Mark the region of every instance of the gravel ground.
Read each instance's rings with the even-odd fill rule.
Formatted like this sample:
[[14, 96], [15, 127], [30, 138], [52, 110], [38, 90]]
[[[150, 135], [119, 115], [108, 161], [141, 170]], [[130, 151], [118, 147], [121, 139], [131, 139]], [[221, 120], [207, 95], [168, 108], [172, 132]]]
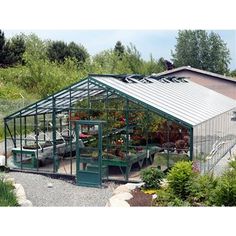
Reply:
[[[26, 197], [32, 202], [33, 206], [88, 206], [92, 207], [105, 206], [107, 201], [112, 195], [113, 190], [116, 186], [112, 183], [107, 184], [106, 183], [107, 187], [100, 188], [96, 188], [80, 187], [70, 183], [63, 180], [55, 179], [40, 175], [16, 172], [11, 172], [7, 174], [14, 178], [16, 183], [22, 184], [26, 193]], [[48, 183], [52, 183], [52, 187], [48, 187]]]

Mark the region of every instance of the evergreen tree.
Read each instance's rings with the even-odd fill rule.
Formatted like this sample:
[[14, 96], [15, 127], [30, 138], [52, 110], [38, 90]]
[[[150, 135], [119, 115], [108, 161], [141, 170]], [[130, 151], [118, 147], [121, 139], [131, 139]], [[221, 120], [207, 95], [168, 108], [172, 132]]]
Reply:
[[117, 41], [114, 49], [114, 52], [117, 53], [118, 56], [121, 57], [123, 56], [125, 51], [125, 47], [122, 45], [121, 41]]
[[56, 61], [60, 63], [62, 63], [66, 60], [65, 59], [69, 57], [74, 58], [76, 59], [78, 63], [85, 62], [85, 61], [89, 56], [89, 55], [86, 49], [81, 45], [77, 45], [76, 43], [72, 42], [67, 45], [65, 42], [61, 41], [53, 41], [49, 43], [48, 50], [48, 56], [51, 62], [52, 61]]
[[178, 32], [177, 43], [175, 47], [175, 52], [172, 52], [173, 62], [176, 67], [190, 65], [190, 66], [209, 71], [222, 74], [230, 72], [229, 71], [228, 65], [230, 61], [230, 54], [226, 44], [220, 37], [219, 35], [213, 32], [209, 34], [203, 30], [184, 30]]
[[49, 42], [49, 45], [47, 51], [48, 57], [50, 60], [51, 61], [56, 61], [60, 63], [64, 62], [65, 58], [67, 58], [69, 54], [68, 49], [68, 47], [66, 43], [62, 41], [51, 41], [53, 42]]
[[24, 37], [23, 35], [16, 35], [16, 36], [12, 38], [7, 41], [4, 47], [4, 57], [5, 55], [4, 62], [5, 66], [12, 66], [18, 64], [22, 64], [23, 62], [23, 55], [26, 49]]
[[68, 49], [68, 56], [72, 58], [74, 57], [79, 63], [84, 62], [85, 62], [85, 61], [89, 56], [89, 55], [86, 49], [81, 45], [79, 45], [73, 42], [69, 43], [68, 47], [67, 51]]
[[4, 66], [5, 54], [4, 48], [5, 46], [6, 41], [5, 37], [4, 32], [0, 30], [0, 67], [3, 67]]

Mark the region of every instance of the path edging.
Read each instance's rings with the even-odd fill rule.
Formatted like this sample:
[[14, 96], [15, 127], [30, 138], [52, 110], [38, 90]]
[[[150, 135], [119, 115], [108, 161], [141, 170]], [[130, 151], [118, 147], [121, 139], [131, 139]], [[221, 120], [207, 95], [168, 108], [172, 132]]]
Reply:
[[20, 207], [32, 207], [33, 205], [31, 201], [27, 199], [24, 188], [23, 187], [21, 184], [15, 183], [15, 182], [14, 178], [6, 177], [6, 181], [11, 182], [15, 189], [14, 190], [15, 193], [17, 198], [17, 201]]
[[143, 183], [126, 183], [128, 184], [121, 185], [114, 190], [112, 195], [113, 195], [108, 201], [105, 206], [106, 207], [130, 207], [130, 206], [127, 201], [128, 200], [132, 199], [133, 197], [131, 193], [131, 191], [137, 188], [139, 188], [145, 184]]

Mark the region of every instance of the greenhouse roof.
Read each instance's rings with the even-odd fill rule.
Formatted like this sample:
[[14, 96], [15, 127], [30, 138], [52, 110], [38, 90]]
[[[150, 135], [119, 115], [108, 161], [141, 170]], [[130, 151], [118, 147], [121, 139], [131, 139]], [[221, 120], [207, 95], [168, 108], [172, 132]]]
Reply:
[[138, 103], [159, 114], [174, 120], [181, 122], [187, 126], [192, 127], [228, 111], [236, 108], [236, 101], [209, 89], [187, 80], [182, 77], [159, 77], [154, 75], [150, 76], [132, 75], [90, 75], [89, 77], [78, 82], [46, 98], [26, 107], [19, 111], [5, 118], [7, 120], [22, 116], [51, 113], [55, 110], [57, 113], [70, 108], [72, 104], [87, 97], [88, 95], [87, 88], [89, 88], [89, 96], [95, 96], [99, 94], [106, 93], [104, 89], [108, 89], [114, 93]]

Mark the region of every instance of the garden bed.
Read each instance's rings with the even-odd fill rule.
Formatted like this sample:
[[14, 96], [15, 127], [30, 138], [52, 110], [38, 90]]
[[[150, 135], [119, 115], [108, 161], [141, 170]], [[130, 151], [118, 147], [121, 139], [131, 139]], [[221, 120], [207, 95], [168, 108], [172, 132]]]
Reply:
[[134, 197], [129, 200], [127, 200], [127, 201], [131, 207], [140, 206], [142, 206], [147, 207], [152, 206], [152, 196], [151, 194], [147, 194], [142, 191], [140, 190], [142, 189], [137, 188], [133, 190], [132, 189], [131, 193], [133, 196]]

